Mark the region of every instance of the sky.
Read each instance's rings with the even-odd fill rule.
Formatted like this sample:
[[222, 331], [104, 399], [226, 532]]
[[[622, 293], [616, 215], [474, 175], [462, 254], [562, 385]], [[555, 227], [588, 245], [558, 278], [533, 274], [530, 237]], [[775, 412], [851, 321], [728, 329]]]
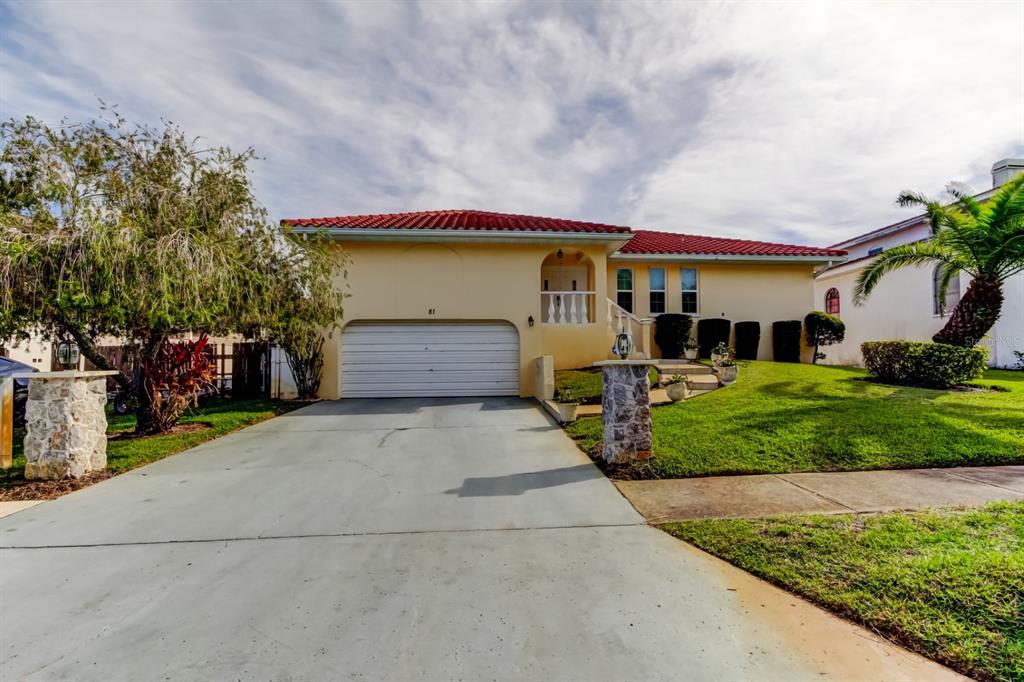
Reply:
[[97, 116], [101, 98], [134, 122], [156, 124], [166, 118], [212, 143], [257, 150], [254, 177], [259, 199], [275, 218], [467, 208], [598, 221], [640, 228], [824, 246], [912, 215], [893, 203], [900, 190], [914, 189], [937, 195], [948, 181], [961, 181], [980, 191], [991, 186], [990, 168], [997, 159], [1024, 156], [1024, 2], [866, 3], [720, 3], [358, 2], [0, 2], [0, 117], [87, 120]]

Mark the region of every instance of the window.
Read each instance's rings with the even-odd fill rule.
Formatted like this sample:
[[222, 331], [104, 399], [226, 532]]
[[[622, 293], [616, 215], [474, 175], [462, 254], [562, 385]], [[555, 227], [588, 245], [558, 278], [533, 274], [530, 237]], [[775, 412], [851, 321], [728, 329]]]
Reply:
[[960, 289], [959, 274], [953, 277], [950, 281], [946, 291], [946, 295], [944, 301], [939, 297], [943, 275], [944, 265], [938, 265], [933, 271], [933, 313], [936, 315], [944, 315], [948, 313], [959, 303], [961, 294]]
[[875, 256], [880, 254], [884, 251], [883, 247], [874, 247], [869, 250], [867, 255], [870, 256]]
[[825, 299], [825, 312], [829, 314], [838, 316], [840, 313], [840, 295], [837, 288], [833, 287], [826, 292]]
[[698, 312], [698, 274], [696, 269], [692, 268], [683, 268], [681, 271], [681, 291], [682, 305], [681, 309], [683, 313], [696, 315]]
[[664, 268], [651, 268], [649, 271], [649, 281], [650, 285], [649, 289], [650, 305], [649, 310], [650, 314], [657, 314], [664, 313], [666, 309], [665, 305], [666, 275]]
[[616, 303], [622, 308], [628, 312], [633, 313], [633, 273], [631, 269], [617, 269], [616, 276]]

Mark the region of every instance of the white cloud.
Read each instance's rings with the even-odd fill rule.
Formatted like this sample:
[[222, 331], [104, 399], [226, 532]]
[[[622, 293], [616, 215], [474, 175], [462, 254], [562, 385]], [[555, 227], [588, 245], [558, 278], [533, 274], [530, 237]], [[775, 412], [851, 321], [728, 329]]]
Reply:
[[585, 218], [679, 231], [827, 243], [902, 216], [891, 201], [906, 186], [935, 192], [950, 178], [987, 186], [987, 167], [999, 157], [1024, 153], [1024, 6], [1019, 3], [923, 6], [870, 4], [630, 4], [373, 3], [72, 3], [0, 5], [0, 109], [5, 117], [32, 114], [53, 121], [94, 115], [97, 96], [114, 103], [132, 120], [155, 122], [162, 116], [216, 142], [255, 147], [264, 160], [256, 168], [260, 195], [276, 217], [463, 207]]

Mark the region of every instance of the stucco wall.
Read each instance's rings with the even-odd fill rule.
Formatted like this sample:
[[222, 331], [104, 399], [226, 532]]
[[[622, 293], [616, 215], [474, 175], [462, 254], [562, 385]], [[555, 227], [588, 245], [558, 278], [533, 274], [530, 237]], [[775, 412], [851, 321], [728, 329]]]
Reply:
[[[897, 269], [885, 275], [862, 306], [853, 305], [853, 292], [856, 281], [866, 262], [860, 262], [841, 267], [818, 276], [814, 285], [815, 307], [823, 310], [825, 293], [833, 286], [840, 292], [840, 316], [846, 325], [846, 338], [844, 342], [824, 349], [827, 364], [863, 365], [860, 346], [865, 341], [894, 340], [930, 341], [933, 335], [943, 327], [948, 318], [933, 314], [933, 265]], [[1016, 361], [1013, 350], [1024, 350], [1024, 274], [1011, 277], [1004, 287], [1005, 300], [1002, 317], [982, 344], [989, 347], [990, 365], [1010, 368]], [[966, 291], [970, 279], [961, 274], [961, 292]]]
[[[606, 277], [595, 276], [595, 323], [583, 325], [548, 325], [542, 323], [541, 268], [544, 259], [561, 248], [568, 252], [581, 251], [592, 261], [595, 275], [606, 269], [606, 245], [598, 244], [585, 245], [568, 241], [564, 244], [485, 244], [473, 243], [417, 244], [393, 242], [348, 242], [337, 245], [348, 255], [347, 280], [338, 277], [335, 284], [352, 294], [346, 301], [344, 325], [365, 320], [426, 321], [506, 321], [515, 326], [519, 333], [520, 353], [520, 394], [526, 396], [533, 395], [534, 361], [540, 355], [554, 355], [557, 368], [585, 365], [607, 356], [610, 345], [605, 318]], [[321, 391], [322, 398], [341, 397], [341, 330], [334, 330], [325, 346], [325, 363]], [[532, 328], [527, 321], [531, 316], [535, 319]]]
[[[694, 331], [696, 335], [696, 320], [704, 318], [725, 318], [734, 323], [744, 321], [759, 321], [762, 328], [758, 359], [772, 360], [771, 323], [781, 320], [803, 319], [813, 308], [813, 267], [809, 264], [787, 264], [682, 262], [626, 261], [610, 260], [608, 268], [607, 284], [611, 298], [615, 298], [616, 272], [618, 268], [631, 268], [634, 273], [634, 313], [641, 317], [649, 317], [649, 267], [663, 267], [666, 272], [666, 295], [667, 313], [682, 312], [681, 268], [695, 268], [698, 272], [698, 313], [695, 317]], [[805, 348], [804, 361], [810, 361], [811, 350]]]

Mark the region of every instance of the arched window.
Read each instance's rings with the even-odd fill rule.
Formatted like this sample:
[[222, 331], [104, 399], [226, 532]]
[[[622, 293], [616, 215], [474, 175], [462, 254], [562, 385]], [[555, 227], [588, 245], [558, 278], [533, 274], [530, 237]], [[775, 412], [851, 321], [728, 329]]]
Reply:
[[938, 265], [933, 271], [933, 313], [936, 315], [944, 315], [949, 313], [959, 302], [961, 297], [959, 275], [955, 276], [951, 279], [947, 288], [944, 300], [940, 297], [941, 284], [943, 277], [944, 265]]
[[825, 312], [829, 314], [838, 316], [840, 313], [840, 295], [837, 288], [833, 287], [826, 292], [825, 299]]

